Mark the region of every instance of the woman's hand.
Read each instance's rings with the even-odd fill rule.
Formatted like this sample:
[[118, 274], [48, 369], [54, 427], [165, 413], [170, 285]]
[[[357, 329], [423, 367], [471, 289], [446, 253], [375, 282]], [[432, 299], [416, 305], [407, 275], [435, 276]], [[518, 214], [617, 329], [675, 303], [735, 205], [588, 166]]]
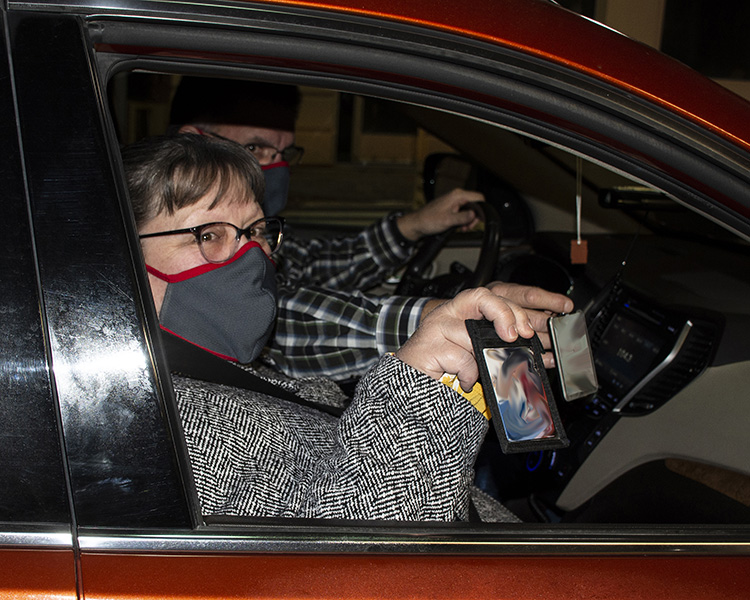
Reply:
[[[565, 295], [551, 292], [538, 287], [495, 281], [486, 286], [493, 293], [506, 299], [526, 309], [533, 327], [537, 333], [544, 349], [549, 350], [551, 346], [551, 341], [548, 330], [548, 318], [554, 314], [569, 313], [573, 311], [574, 307], [573, 301]], [[547, 351], [542, 357], [546, 368], [554, 367], [554, 355]]]
[[446, 372], [457, 375], [463, 389], [470, 390], [478, 379], [478, 370], [471, 341], [465, 325], [465, 319], [486, 319], [493, 322], [496, 332], [501, 339], [512, 342], [520, 336], [530, 338], [535, 334], [527, 311], [511, 301], [501, 297], [486, 288], [477, 288], [463, 291], [451, 300], [442, 304], [429, 313], [412, 336], [396, 354], [399, 359], [437, 380]]
[[[565, 295], [551, 292], [538, 287], [497, 281], [488, 284], [487, 288], [494, 294], [524, 309], [545, 350], [549, 350], [551, 346], [551, 341], [548, 330], [548, 318], [554, 314], [569, 313], [573, 311], [574, 307], [573, 301]], [[428, 301], [423, 310], [420, 322], [424, 322], [429, 314], [449, 301], [435, 299]], [[551, 368], [555, 366], [554, 356], [551, 352], [547, 352], [542, 356], [545, 368]]]

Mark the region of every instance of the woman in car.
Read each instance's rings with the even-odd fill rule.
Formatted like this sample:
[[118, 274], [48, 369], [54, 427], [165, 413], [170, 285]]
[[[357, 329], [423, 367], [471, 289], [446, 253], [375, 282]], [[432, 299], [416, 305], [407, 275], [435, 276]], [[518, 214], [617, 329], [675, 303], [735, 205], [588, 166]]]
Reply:
[[[486, 318], [494, 322], [498, 335], [508, 341], [534, 335], [529, 312], [483, 288], [464, 292], [431, 313], [408, 342], [394, 355], [385, 356], [362, 380], [353, 400], [340, 417], [261, 393], [174, 375], [173, 382], [203, 514], [374, 519], [451, 520], [467, 518], [475, 457], [488, 425], [484, 415], [459, 394], [439, 381], [444, 372], [456, 374], [466, 390], [471, 388], [478, 375], [464, 319]], [[265, 219], [262, 210], [263, 176], [255, 158], [237, 144], [205, 136], [181, 135], [147, 140], [124, 149], [123, 158], [153, 297], [161, 327], [231, 362], [250, 363], [258, 356], [272, 330], [276, 310], [273, 255], [283, 238], [279, 222]], [[343, 404], [342, 394], [334, 384], [321, 379], [289, 380], [278, 374], [260, 373], [264, 378], [321, 404]]]

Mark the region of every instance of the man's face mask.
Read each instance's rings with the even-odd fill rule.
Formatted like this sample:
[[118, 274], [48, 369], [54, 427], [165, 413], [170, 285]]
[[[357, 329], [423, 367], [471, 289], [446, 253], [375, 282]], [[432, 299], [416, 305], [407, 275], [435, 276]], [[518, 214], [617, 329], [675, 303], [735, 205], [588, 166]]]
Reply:
[[277, 216], [286, 206], [290, 182], [290, 171], [288, 163], [283, 161], [262, 166], [265, 182], [265, 190], [263, 204], [263, 208], [265, 216]]
[[204, 264], [179, 273], [167, 275], [147, 266], [147, 271], [168, 284], [159, 315], [160, 323], [163, 328], [223, 358], [248, 363], [257, 358], [271, 334], [276, 318], [275, 266], [257, 242], [248, 242], [229, 261], [217, 264]]

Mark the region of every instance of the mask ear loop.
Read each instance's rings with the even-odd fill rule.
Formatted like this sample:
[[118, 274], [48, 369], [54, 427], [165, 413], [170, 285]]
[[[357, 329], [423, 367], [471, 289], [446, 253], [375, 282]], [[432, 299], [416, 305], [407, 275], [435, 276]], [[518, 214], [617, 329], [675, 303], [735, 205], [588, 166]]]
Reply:
[[576, 157], [576, 197], [575, 201], [576, 205], [576, 240], [571, 240], [570, 259], [572, 264], [586, 264], [588, 252], [587, 241], [581, 238], [582, 193], [582, 161], [581, 157]]

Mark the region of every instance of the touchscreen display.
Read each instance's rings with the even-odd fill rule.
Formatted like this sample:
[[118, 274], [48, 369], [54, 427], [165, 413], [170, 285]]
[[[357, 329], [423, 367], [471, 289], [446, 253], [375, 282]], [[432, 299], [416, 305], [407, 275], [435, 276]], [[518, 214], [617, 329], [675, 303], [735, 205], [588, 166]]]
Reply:
[[483, 352], [505, 430], [510, 442], [555, 437], [556, 433], [544, 386], [535, 367], [531, 348], [522, 346], [502, 348], [485, 348]]
[[625, 393], [650, 370], [664, 343], [663, 339], [640, 324], [617, 313], [604, 332], [597, 352], [595, 362], [600, 383], [608, 382], [621, 393]]

